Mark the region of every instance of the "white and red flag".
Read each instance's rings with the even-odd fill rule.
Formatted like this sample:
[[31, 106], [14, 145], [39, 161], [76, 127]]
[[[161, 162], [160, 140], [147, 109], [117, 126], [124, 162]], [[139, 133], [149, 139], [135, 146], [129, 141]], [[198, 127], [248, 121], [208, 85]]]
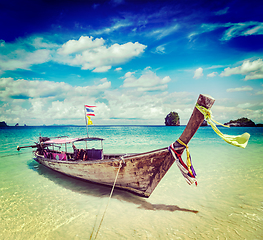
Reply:
[[95, 116], [95, 113], [93, 109], [94, 108], [97, 106], [93, 106], [85, 105], [86, 112], [86, 116]]

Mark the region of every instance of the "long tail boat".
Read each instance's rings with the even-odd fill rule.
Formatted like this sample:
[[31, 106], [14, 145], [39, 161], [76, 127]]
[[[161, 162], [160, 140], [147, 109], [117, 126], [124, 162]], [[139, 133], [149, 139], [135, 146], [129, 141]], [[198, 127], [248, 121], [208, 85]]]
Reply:
[[[17, 150], [28, 147], [37, 148], [34, 152], [36, 161], [41, 164], [51, 169], [69, 176], [78, 178], [105, 185], [112, 186], [115, 181], [115, 187], [132, 192], [143, 197], [149, 197], [169, 169], [176, 160], [181, 160], [180, 156], [204, 120], [204, 115], [195, 107], [187, 125], [179, 138], [168, 148], [163, 148], [153, 151], [136, 154], [103, 154], [103, 138], [58, 138], [52, 139], [45, 137], [39, 137], [39, 141], [34, 145], [21, 147], [17, 147]], [[211, 108], [215, 100], [211, 96], [199, 94], [197, 104], [207, 109]], [[194, 172], [189, 169], [181, 162], [185, 177], [189, 177], [190, 179], [194, 179]], [[88, 145], [91, 142], [97, 141], [101, 142], [100, 148], [89, 148]], [[82, 149], [76, 149], [75, 145], [83, 142], [86, 147]], [[68, 145], [72, 145], [70, 152]], [[59, 148], [64, 147], [63, 151]], [[118, 177], [116, 181], [116, 174]]]

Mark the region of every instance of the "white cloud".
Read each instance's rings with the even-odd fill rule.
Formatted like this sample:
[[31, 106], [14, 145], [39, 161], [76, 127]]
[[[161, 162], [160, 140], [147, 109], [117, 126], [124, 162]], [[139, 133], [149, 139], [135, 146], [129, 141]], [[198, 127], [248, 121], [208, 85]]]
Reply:
[[58, 82], [56, 83], [48, 81], [30, 81], [22, 79], [16, 80], [12, 78], [0, 78], [0, 88], [3, 89], [0, 93], [0, 97], [4, 99], [10, 98], [17, 99], [24, 99], [35, 98], [50, 97], [58, 95], [58, 96], [63, 92], [67, 91], [71, 88], [68, 84], [64, 83], [60, 83]]
[[242, 65], [234, 68], [230, 68], [230, 67], [224, 69], [224, 70], [220, 75], [221, 77], [230, 76], [236, 74], [246, 75], [244, 80], [258, 79], [262, 79], [263, 77], [263, 63], [262, 59], [258, 59], [251, 62], [249, 61], [251, 60], [245, 60]]
[[164, 45], [161, 45], [157, 47], [156, 48], [155, 52], [160, 54], [164, 54], [165, 52], [165, 45], [167, 44], [162, 44]]
[[123, 78], [129, 78], [134, 74], [136, 73], [134, 72], [129, 72], [125, 73], [125, 74]]
[[115, 71], [121, 71], [122, 69], [123, 68], [119, 67], [114, 70]]
[[154, 36], [159, 40], [169, 35], [170, 35], [175, 32], [179, 29], [179, 25], [177, 24], [167, 27], [165, 27], [157, 29], [156, 29], [153, 31], [149, 33], [147, 33], [147, 36], [151, 37]]
[[[96, 84], [81, 87], [77, 87], [61, 82], [43, 81], [15, 80], [11, 78], [0, 78], [0, 100], [3, 104], [0, 107], [0, 113], [2, 120], [11, 125], [16, 123], [29, 125], [56, 124], [85, 124], [83, 117], [83, 104], [89, 104], [97, 106], [96, 111], [96, 117], [92, 120], [96, 124], [164, 124], [164, 117], [171, 111], [178, 111], [181, 120], [181, 124], [186, 124], [190, 118], [197, 96], [186, 92], [178, 92], [168, 93], [165, 89], [165, 85], [171, 79], [168, 77], [160, 78], [153, 74], [160, 84], [154, 85], [147, 84], [136, 87], [113, 89], [111, 87], [111, 82], [104, 78], [100, 79]], [[248, 102], [232, 107], [222, 107], [215, 105], [212, 110], [216, 120], [226, 119], [227, 121], [241, 117], [248, 117], [255, 121], [262, 122], [262, 106], [258, 106], [257, 111], [249, 108], [257, 108], [257, 106]], [[151, 90], [161, 89], [163, 91], [153, 92], [144, 92], [147, 88]], [[126, 73], [126, 77], [134, 77], [135, 73]], [[137, 91], [140, 87], [144, 91]], [[145, 73], [141, 74], [142, 79]]]
[[231, 88], [227, 89], [227, 92], [234, 92], [247, 91], [251, 91], [254, 89], [252, 87], [248, 86], [242, 86], [244, 87], [235, 88]]
[[146, 46], [137, 42], [133, 43], [129, 42], [121, 45], [117, 43], [107, 46], [103, 38], [97, 38], [81, 36], [78, 40], [70, 40], [60, 46], [57, 44], [49, 42], [41, 37], [33, 37], [18, 40], [14, 43], [6, 43], [2, 41], [0, 46], [3, 54], [0, 53], [0, 71], [20, 69], [30, 69], [31, 66], [44, 63], [51, 61], [72, 66], [76, 66], [80, 67], [84, 70], [93, 70], [93, 72], [105, 72], [112, 68], [115, 65], [124, 63], [135, 57], [137, 57], [144, 52]]
[[[108, 102], [107, 107], [111, 110], [107, 112], [107, 117], [121, 124], [126, 123], [130, 123], [134, 121], [134, 123], [143, 123], [147, 122], [147, 124], [164, 124], [164, 118], [170, 111], [175, 110], [174, 106], [176, 105], [176, 110], [179, 114], [182, 121], [182, 123], [186, 123], [191, 115], [192, 111], [192, 106], [194, 103], [189, 103], [189, 97], [194, 102], [191, 95], [188, 93], [174, 93], [176, 92], [170, 94], [166, 92], [158, 93], [153, 95], [145, 94], [145, 92], [140, 92], [135, 89], [124, 89], [120, 90], [115, 90], [112, 92], [108, 92], [104, 95]], [[189, 113], [188, 109], [191, 109]]]
[[28, 42], [28, 44], [33, 46], [37, 49], [42, 49], [40, 48], [48, 49], [52, 49], [60, 47], [58, 44], [54, 43], [48, 41], [42, 37], [29, 37]]
[[151, 91], [163, 91], [167, 89], [168, 88], [167, 84], [165, 84], [161, 85], [148, 87], [138, 87], [137, 90], [142, 92]]
[[223, 15], [227, 13], [229, 8], [230, 7], [226, 7], [226, 8], [220, 10], [216, 12], [215, 11], [215, 15]]
[[211, 72], [213, 73], [207, 74], [207, 77], [214, 77], [219, 73], [215, 72]]
[[104, 28], [103, 29], [92, 32], [92, 33], [96, 35], [109, 34], [120, 29], [121, 28], [123, 28], [128, 27], [132, 25], [132, 21], [125, 20], [121, 20], [117, 19], [114, 22], [114, 24], [112, 26]]
[[103, 83], [108, 81], [106, 77], [101, 79], [100, 78], [100, 82], [104, 82]]
[[188, 36], [188, 37], [190, 43], [194, 38], [197, 34], [198, 36], [198, 33], [194, 32], [192, 34], [191, 32]]
[[262, 35], [263, 33], [263, 23], [259, 22], [255, 22], [251, 21], [252, 22], [236, 23], [231, 23], [225, 24], [226, 27], [230, 27], [225, 31], [224, 35], [221, 40], [229, 40], [232, 38], [240, 36], [257, 35]]
[[111, 66], [103, 66], [95, 68], [92, 72], [107, 72], [110, 68], [111, 70]]
[[[205, 69], [216, 69], [226, 67], [223, 65], [214, 65], [212, 66]], [[218, 73], [216, 72], [215, 72], [216, 74]]]
[[[186, 123], [192, 112], [185, 109], [191, 109], [196, 99], [188, 93], [183, 93], [153, 92], [149, 94], [146, 92], [138, 91], [137, 88], [121, 88], [118, 90], [111, 90], [111, 82], [104, 78], [100, 80], [99, 84], [81, 87], [74, 87], [68, 84], [62, 82], [42, 81], [15, 80], [11, 78], [0, 78], [0, 87], [2, 90], [0, 96], [0, 101], [5, 104], [0, 105], [0, 114], [3, 120], [11, 125], [16, 123], [29, 125], [56, 124], [85, 124], [83, 120], [83, 104], [89, 104], [96, 105], [96, 119], [94, 119], [97, 124], [127, 124], [131, 123], [140, 124], [164, 124], [164, 118], [170, 111], [174, 110], [174, 105], [180, 114], [181, 122]], [[148, 84], [143, 88], [156, 89], [164, 89], [165, 84], [170, 81], [170, 77], [156, 78], [160, 84], [152, 86]]]
[[30, 81], [22, 79], [16, 80], [12, 78], [0, 78], [0, 87], [2, 91], [0, 93], [0, 101], [4, 103], [0, 108], [0, 114], [3, 120], [12, 123], [20, 122], [22, 124], [32, 125], [53, 124], [83, 124], [83, 104], [95, 104], [96, 99], [102, 97], [105, 91], [109, 90], [112, 83], [105, 78], [100, 80], [99, 84], [89, 85], [91, 86], [75, 87], [63, 82], [41, 81]]
[[51, 54], [50, 50], [46, 49], [41, 49], [31, 52], [27, 52], [24, 50], [17, 50], [6, 55], [0, 55], [0, 69], [5, 70], [25, 69], [29, 69], [32, 65], [44, 63], [50, 60], [51, 60]]
[[1, 40], [0, 49], [1, 47], [0, 56], [0, 71], [12, 70], [21, 69], [25, 69], [29, 70], [31, 66], [44, 63], [52, 60], [52, 56], [55, 50], [58, 46], [57, 44], [49, 42], [41, 37], [30, 37], [23, 39], [18, 39], [11, 43], [7, 43]]
[[193, 78], [199, 79], [199, 78], [203, 76], [203, 70], [201, 67], [197, 69], [196, 68], [195, 73]]
[[123, 87], [126, 88], [137, 88], [138, 91], [146, 91], [163, 90], [167, 88], [167, 83], [171, 81], [170, 77], [168, 76], [167, 76], [163, 78], [158, 77], [156, 74], [147, 68], [146, 68], [143, 73], [139, 78], [137, 78], [134, 76], [135, 72], [127, 72], [124, 77], [125, 81], [124, 79]]
[[13, 99], [25, 99], [46, 98], [59, 99], [66, 98], [66, 96], [70, 96], [75, 94], [78, 95], [92, 95], [96, 94], [102, 90], [106, 90], [111, 86], [111, 82], [108, 82], [107, 79], [103, 79], [102, 84], [90, 86], [79, 87], [74, 87], [68, 84], [63, 82], [43, 81], [36, 80], [32, 81], [22, 79], [16, 80], [12, 78], [0, 78], [0, 87], [2, 90], [0, 93], [0, 97], [2, 100], [6, 100], [10, 98]]
[[244, 104], [239, 104], [236, 106], [243, 109], [247, 109], [254, 106], [254, 104], [248, 103], [242, 103]]
[[96, 87], [97, 90], [102, 90], [102, 91], [110, 88], [111, 86], [111, 82], [110, 81], [106, 81], [101, 84], [97, 86]]
[[96, 49], [101, 46], [103, 46], [105, 42], [103, 38], [97, 38], [93, 40], [93, 37], [83, 36], [82, 36], [78, 39], [80, 40], [70, 40], [62, 45], [62, 47], [58, 49], [58, 53], [63, 55], [67, 55], [78, 52], [82, 52], [89, 49]]
[[[88, 39], [89, 44], [87, 45], [92, 45], [92, 48], [84, 48], [84, 46], [81, 42], [78, 48], [78, 41], [73, 43], [74, 47], [70, 52], [70, 48], [68, 52], [72, 53], [73, 49], [75, 50], [80, 49], [84, 50], [75, 54], [71, 54], [65, 55], [65, 51], [63, 51], [63, 56], [57, 58], [56, 61], [73, 66], [81, 66], [82, 69], [87, 70], [87, 69], [91, 70], [95, 69], [95, 72], [104, 71], [111, 68], [114, 65], [120, 64], [125, 62], [129, 60], [134, 57], [136, 57], [143, 53], [146, 46], [137, 42], [134, 43], [130, 42], [120, 45], [116, 43], [108, 47], [105, 45], [94, 44], [96, 45], [96, 47], [91, 44], [92, 39]], [[100, 44], [103, 42], [99, 40]], [[59, 54], [62, 51], [58, 51]]]
[[219, 28], [226, 28], [226, 29], [221, 39], [223, 41], [228, 41], [233, 38], [235, 38], [241, 36], [258, 35], [262, 35], [263, 33], [263, 23], [261, 22], [257, 22], [252, 21], [248, 22], [232, 23], [216, 24], [202, 24], [200, 33], [196, 33], [193, 35], [201, 34], [207, 32], [213, 31]]

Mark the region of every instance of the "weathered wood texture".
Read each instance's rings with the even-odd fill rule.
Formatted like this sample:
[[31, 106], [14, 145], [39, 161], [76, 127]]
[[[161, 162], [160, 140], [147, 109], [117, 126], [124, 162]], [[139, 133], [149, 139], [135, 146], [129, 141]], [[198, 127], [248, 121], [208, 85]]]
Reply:
[[62, 161], [52, 160], [45, 158], [41, 155], [37, 156], [37, 161], [47, 167], [54, 170], [67, 175], [102, 184], [112, 186], [114, 182], [120, 164], [122, 164], [116, 184], [116, 187], [130, 191], [144, 197], [149, 197], [162, 178], [174, 162], [174, 160], [168, 150], [165, 148], [149, 152], [125, 157], [106, 160], [80, 161]]
[[[203, 122], [204, 120], [204, 116], [195, 106], [192, 114], [185, 129], [180, 137], [181, 141], [182, 141], [187, 145], [196, 132]], [[204, 108], [210, 109], [216, 100], [211, 97], [212, 96], [200, 94], [198, 98], [197, 103], [201, 106], [206, 107]], [[180, 150], [179, 151], [180, 154], [184, 149]], [[175, 144], [175, 147], [180, 146], [177, 144]]]

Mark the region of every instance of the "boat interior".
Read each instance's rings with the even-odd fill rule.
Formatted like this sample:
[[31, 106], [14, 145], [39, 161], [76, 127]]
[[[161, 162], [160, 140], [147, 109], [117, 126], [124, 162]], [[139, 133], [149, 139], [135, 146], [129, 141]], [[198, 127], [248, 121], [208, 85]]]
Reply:
[[[103, 146], [102, 141], [105, 139], [95, 138], [83, 138], [85, 139], [72, 140], [62, 139], [46, 141], [42, 142], [41, 147], [37, 151], [38, 155], [42, 156], [47, 159], [69, 161], [79, 161], [98, 160], [118, 158], [127, 154], [103, 154]], [[99, 141], [101, 142], [101, 147], [94, 147], [94, 143]], [[87, 143], [87, 142], [89, 142], [89, 148]]]

